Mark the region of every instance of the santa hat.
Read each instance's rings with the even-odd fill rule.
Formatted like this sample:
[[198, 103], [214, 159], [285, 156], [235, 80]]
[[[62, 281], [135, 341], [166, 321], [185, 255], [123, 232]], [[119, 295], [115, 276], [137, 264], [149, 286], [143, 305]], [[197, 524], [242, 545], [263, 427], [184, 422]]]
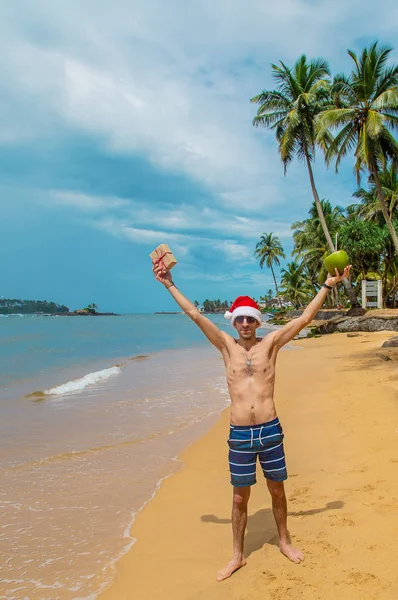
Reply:
[[224, 317], [231, 320], [231, 324], [233, 327], [236, 317], [241, 316], [250, 316], [255, 318], [260, 325], [262, 322], [262, 318], [261, 313], [257, 304], [253, 299], [247, 296], [240, 296], [235, 299], [229, 310], [225, 312]]

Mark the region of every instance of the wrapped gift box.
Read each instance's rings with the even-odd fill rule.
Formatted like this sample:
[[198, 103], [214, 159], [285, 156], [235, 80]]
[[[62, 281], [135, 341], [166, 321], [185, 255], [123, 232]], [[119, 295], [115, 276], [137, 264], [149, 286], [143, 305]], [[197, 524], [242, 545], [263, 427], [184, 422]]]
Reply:
[[166, 244], [160, 244], [154, 251], [150, 253], [150, 256], [154, 265], [158, 264], [162, 264], [165, 268], [169, 270], [173, 268], [177, 263], [177, 262], [168, 245]]

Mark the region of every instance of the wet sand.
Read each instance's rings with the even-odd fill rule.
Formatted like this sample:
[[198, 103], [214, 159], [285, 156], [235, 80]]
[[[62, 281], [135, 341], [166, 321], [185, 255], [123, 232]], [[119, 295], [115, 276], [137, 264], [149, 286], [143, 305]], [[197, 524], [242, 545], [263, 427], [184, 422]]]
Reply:
[[216, 573], [231, 559], [231, 532], [230, 513], [232, 490], [229, 481], [227, 458], [228, 409], [211, 431], [185, 451], [180, 458], [186, 467], [163, 482], [156, 496], [137, 517], [131, 532], [137, 542], [117, 564], [114, 583], [100, 596], [100, 600], [154, 600], [244, 600], [266, 597], [272, 600], [360, 600], [398, 599], [397, 555], [398, 551], [398, 383], [397, 358], [387, 362], [378, 355], [392, 353], [380, 351], [381, 344], [393, 334], [382, 332], [350, 337], [340, 334], [295, 342], [296, 350], [280, 353], [277, 372], [276, 404], [285, 432], [285, 446], [289, 476], [286, 486], [289, 516], [289, 528], [293, 543], [305, 551], [306, 559], [300, 566], [290, 563], [279, 551], [270, 500], [262, 475], [258, 474], [258, 483], [252, 490], [245, 544], [247, 566], [222, 583], [215, 582]]
[[[181, 468], [181, 463], [176, 459], [181, 452], [210, 429], [229, 402], [221, 360], [212, 348], [206, 346], [193, 351], [171, 350], [152, 354], [145, 359], [124, 360], [116, 374], [106, 379], [98, 379], [98, 372], [89, 370], [88, 375], [75, 381], [69, 372], [63, 382], [59, 373], [58, 394], [12, 398], [0, 405], [1, 438], [0, 443], [0, 562], [4, 567], [0, 583], [0, 598], [6, 600], [92, 600], [112, 581], [113, 565], [134, 543], [129, 533], [136, 514], [155, 492], [160, 481]], [[91, 385], [75, 388], [89, 377]]]

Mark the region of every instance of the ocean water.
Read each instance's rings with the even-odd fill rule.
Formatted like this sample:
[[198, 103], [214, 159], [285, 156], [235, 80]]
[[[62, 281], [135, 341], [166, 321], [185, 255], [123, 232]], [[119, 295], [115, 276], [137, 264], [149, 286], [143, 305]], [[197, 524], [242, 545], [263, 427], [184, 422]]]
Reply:
[[[0, 558], [1, 564], [0, 597], [9, 600], [71, 600], [94, 599], [113, 579], [115, 562], [134, 544], [130, 529], [136, 515], [153, 496], [161, 481], [181, 467], [177, 457], [184, 448], [207, 430], [229, 403], [221, 357], [199, 330], [185, 315], [131, 315], [116, 317], [26, 317], [12, 316], [0, 318]], [[211, 317], [219, 327], [229, 330], [230, 326], [220, 314]], [[268, 332], [266, 323], [259, 334]]]
[[[112, 317], [65, 317], [59, 316], [45, 317], [14, 315], [5, 317], [0, 314], [0, 387], [4, 388], [19, 382], [42, 375], [60, 374], [76, 366], [92, 365], [95, 361], [105, 360], [110, 361], [128, 356], [150, 353], [171, 348], [185, 348], [195, 345], [206, 345], [207, 343], [199, 329], [183, 314], [165, 315], [131, 315]], [[228, 331], [229, 323], [220, 315], [215, 315], [210, 317], [222, 328]]]

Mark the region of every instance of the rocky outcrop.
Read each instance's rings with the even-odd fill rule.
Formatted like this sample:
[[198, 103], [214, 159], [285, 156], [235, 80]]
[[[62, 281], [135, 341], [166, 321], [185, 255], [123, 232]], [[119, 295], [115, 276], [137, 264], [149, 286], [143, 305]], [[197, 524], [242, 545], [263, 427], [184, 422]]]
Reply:
[[391, 347], [398, 347], [398, 336], [395, 336], [383, 343], [382, 348]]
[[362, 316], [356, 317], [350, 317], [346, 316], [334, 318], [321, 324], [318, 328], [318, 332], [322, 334], [336, 332], [364, 332], [389, 331], [398, 331], [398, 311], [387, 310], [385, 311], [379, 310], [381, 311], [371, 311]]
[[[347, 312], [346, 310], [329, 309], [322, 309], [317, 312], [313, 320], [329, 320], [336, 317], [345, 316]], [[286, 318], [297, 318], [303, 314], [304, 310], [293, 310], [286, 313]]]
[[[94, 312], [84, 309], [78, 309], [73, 312], [65, 313], [59, 316], [75, 317], [80, 316], [88, 316], [92, 317], [103, 316], [120, 316], [119, 314], [110, 312], [104, 313]], [[50, 315], [48, 316], [52, 316], [54, 315]]]

